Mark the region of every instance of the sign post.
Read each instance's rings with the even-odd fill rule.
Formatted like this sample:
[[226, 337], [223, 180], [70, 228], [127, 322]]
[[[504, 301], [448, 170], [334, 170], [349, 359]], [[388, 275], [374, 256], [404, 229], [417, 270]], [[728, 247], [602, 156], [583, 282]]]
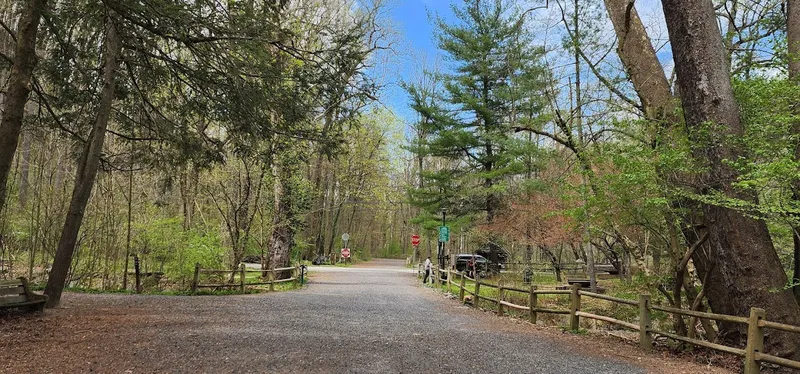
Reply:
[[445, 244], [449, 241], [450, 237], [450, 232], [449, 227], [445, 226], [440, 226], [439, 229], [438, 241], [440, 245], [440, 256], [439, 260], [440, 268], [447, 268], [448, 256], [445, 250]]
[[446, 262], [445, 245], [448, 240], [449, 242], [449, 227], [446, 226], [446, 218], [447, 210], [442, 208], [442, 223], [439, 228], [438, 249], [438, 263], [439, 269], [443, 269], [447, 268]]
[[[350, 256], [349, 250], [348, 243], [350, 237], [348, 233], [343, 233], [345, 234], [342, 234], [341, 238], [343, 242], [343, 246], [342, 253], [341, 257], [344, 258], [346, 264]], [[347, 252], [347, 256], [344, 256], [344, 252], [346, 248]]]
[[411, 237], [411, 241], [412, 247], [413, 247], [411, 260], [412, 262], [416, 261], [416, 257], [418, 249], [418, 247], [420, 243], [420, 236], [417, 234], [413, 234]]
[[448, 242], [449, 241], [450, 233], [449, 227], [445, 226], [440, 226], [439, 229], [439, 237], [438, 241], [444, 243]]

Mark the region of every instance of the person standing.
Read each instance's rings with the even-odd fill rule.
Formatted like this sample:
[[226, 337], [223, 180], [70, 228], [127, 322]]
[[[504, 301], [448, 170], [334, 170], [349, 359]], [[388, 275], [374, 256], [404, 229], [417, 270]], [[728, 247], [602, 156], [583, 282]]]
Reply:
[[427, 258], [424, 264], [425, 272], [424, 278], [423, 281], [424, 284], [427, 283], [429, 277], [431, 272], [432, 267], [432, 263], [429, 256]]

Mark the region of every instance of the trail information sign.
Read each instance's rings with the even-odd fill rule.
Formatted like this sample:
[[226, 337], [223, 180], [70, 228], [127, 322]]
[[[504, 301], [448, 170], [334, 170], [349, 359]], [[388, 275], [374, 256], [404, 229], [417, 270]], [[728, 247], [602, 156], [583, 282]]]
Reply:
[[440, 226], [439, 229], [439, 242], [447, 242], [449, 241], [450, 233], [449, 227], [445, 226]]

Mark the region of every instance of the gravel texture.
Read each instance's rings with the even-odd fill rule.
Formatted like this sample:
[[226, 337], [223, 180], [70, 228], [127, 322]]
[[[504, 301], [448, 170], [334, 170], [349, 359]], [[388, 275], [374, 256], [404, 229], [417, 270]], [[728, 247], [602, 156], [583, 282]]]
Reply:
[[178, 297], [169, 296], [65, 294], [63, 307], [38, 314], [0, 316], [0, 373], [238, 373], [253, 372], [368, 373], [624, 373], [689, 373], [726, 372], [682, 361], [671, 362], [622, 343], [614, 350], [595, 346], [614, 344], [614, 340], [564, 334], [465, 307], [420, 284], [409, 271], [402, 270], [402, 261], [378, 260], [358, 267], [314, 271], [310, 285], [301, 290], [258, 295]]

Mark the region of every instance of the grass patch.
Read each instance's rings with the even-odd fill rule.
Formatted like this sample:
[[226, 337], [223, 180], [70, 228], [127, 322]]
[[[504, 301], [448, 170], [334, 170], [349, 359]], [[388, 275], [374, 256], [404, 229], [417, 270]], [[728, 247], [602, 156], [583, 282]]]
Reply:
[[562, 332], [566, 332], [578, 335], [586, 335], [588, 334], [588, 330], [583, 328], [579, 328], [578, 330], [571, 330], [565, 326], [561, 326], [561, 328]]
[[[69, 287], [64, 289], [66, 290], [64, 291], [76, 293], [95, 294], [135, 294], [134, 290], [116, 289], [97, 289], [78, 287]], [[31, 287], [35, 290], [39, 291], [44, 289], [44, 284], [40, 287]]]
[[[238, 284], [229, 286], [221, 286], [217, 289], [209, 288], [200, 288], [195, 295], [213, 295], [217, 296], [232, 295], [250, 294], [269, 293], [269, 285], [245, 286], [245, 293], [241, 292]], [[134, 290], [112, 289], [99, 289], [75, 287], [70, 287], [65, 289], [65, 291], [76, 293], [91, 294], [127, 294], [132, 295], [136, 294]], [[143, 291], [141, 295], [191, 296], [194, 294], [187, 289], [179, 290], [153, 290]], [[298, 281], [296, 282], [283, 282], [274, 284], [274, 292], [288, 291], [302, 288]], [[32, 290], [40, 291], [44, 289], [44, 285], [32, 285]], [[245, 279], [252, 279], [249, 276]], [[261, 273], [254, 273], [258, 275]], [[254, 280], [260, 278], [256, 277]]]

